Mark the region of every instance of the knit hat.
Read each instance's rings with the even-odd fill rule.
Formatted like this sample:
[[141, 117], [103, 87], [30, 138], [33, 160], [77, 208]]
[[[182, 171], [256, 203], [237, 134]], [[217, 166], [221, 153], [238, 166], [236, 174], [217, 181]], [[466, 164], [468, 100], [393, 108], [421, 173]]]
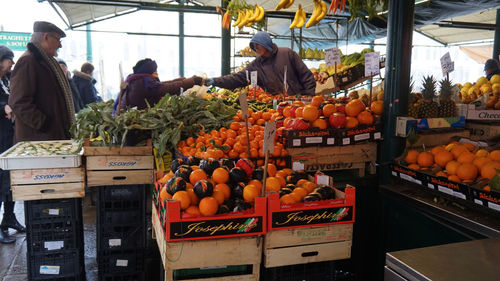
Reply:
[[7, 47], [3, 45], [0, 45], [0, 61], [3, 61], [5, 59], [9, 59], [13, 61], [14, 55], [14, 53]]
[[148, 58], [136, 62], [138, 63], [133, 67], [133, 70], [134, 74], [153, 74], [157, 69], [157, 65], [155, 61]]
[[256, 52], [255, 48], [254, 47], [254, 43], [258, 44], [262, 46], [271, 52], [272, 52], [274, 48], [273, 43], [268, 33], [264, 31], [259, 31], [261, 32], [256, 33], [252, 38], [249, 45], [252, 50]]
[[38, 32], [49, 33], [51, 32], [59, 34], [61, 38], [66, 37], [66, 35], [60, 28], [53, 24], [49, 22], [41, 21], [37, 21], [34, 23], [33, 30], [34, 32]]
[[485, 64], [484, 68], [484, 72], [485, 71], [492, 69], [498, 69], [500, 68], [498, 62], [496, 60], [492, 59], [488, 59]]

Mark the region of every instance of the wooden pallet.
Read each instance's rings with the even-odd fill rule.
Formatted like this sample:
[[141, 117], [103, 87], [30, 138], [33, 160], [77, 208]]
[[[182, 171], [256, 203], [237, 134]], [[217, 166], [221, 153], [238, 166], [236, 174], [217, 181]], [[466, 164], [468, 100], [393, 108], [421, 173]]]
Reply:
[[154, 159], [153, 155], [104, 155], [100, 156], [86, 156], [87, 181], [87, 185], [91, 187], [94, 186], [117, 185], [144, 184], [150, 184], [154, 183], [154, 170], [153, 172]]
[[83, 168], [56, 168], [54, 169], [40, 169], [14, 170], [10, 171], [12, 196], [15, 201], [23, 201], [49, 199], [72, 198], [85, 197], [85, 173]]
[[154, 233], [159, 249], [165, 271], [165, 281], [169, 281], [173, 280], [173, 270], [196, 268], [224, 266], [245, 265], [252, 265], [252, 274], [196, 279], [190, 280], [229, 281], [237, 280], [248, 281], [252, 280], [255, 281], [259, 280], [262, 249], [261, 237], [254, 236], [235, 238], [216, 239], [173, 242], [168, 242], [164, 239], [165, 235], [160, 223], [159, 217], [155, 207], [153, 205], [152, 212], [152, 221]]
[[346, 223], [344, 224], [337, 224], [325, 226], [297, 228], [270, 231], [265, 235], [264, 250], [264, 267], [268, 268], [298, 264], [302, 264], [343, 259], [350, 258], [352, 241], [353, 223]]

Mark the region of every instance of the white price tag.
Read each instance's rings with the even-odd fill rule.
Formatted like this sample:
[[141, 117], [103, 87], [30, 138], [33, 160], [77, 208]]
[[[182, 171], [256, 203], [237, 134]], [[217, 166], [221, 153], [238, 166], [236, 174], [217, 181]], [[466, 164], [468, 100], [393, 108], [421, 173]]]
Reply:
[[489, 202], [488, 203], [488, 207], [497, 211], [500, 211], [500, 205], [495, 203]]
[[391, 172], [393, 176], [397, 177], [397, 175], [398, 177], [397, 172], [393, 171]]
[[343, 138], [343, 142], [342, 140], [343, 144], [344, 145], [349, 145], [350, 143], [350, 138]]
[[365, 53], [365, 77], [370, 77], [368, 76], [376, 75], [380, 73], [380, 69], [379, 56], [380, 56], [379, 52], [373, 52], [369, 53]]
[[327, 49], [324, 51], [326, 64], [328, 66], [334, 66], [336, 63], [337, 65], [341, 64], [340, 53], [338, 48], [330, 48], [332, 49]]
[[449, 188], [439, 185], [438, 184], [438, 189], [439, 191], [450, 195], [454, 195], [453, 192], [453, 190]]
[[272, 121], [274, 122], [266, 122], [265, 125], [264, 137], [263, 148], [264, 153], [268, 152], [273, 154], [274, 150], [274, 141], [276, 130], [276, 122]]
[[251, 74], [251, 86], [255, 89], [257, 88], [257, 84], [258, 78], [257, 80], [258, 75], [258, 72], [256, 71], [251, 71], [250, 76]]
[[295, 146], [300, 146], [301, 144], [301, 139], [293, 139], [292, 141], [292, 145]]
[[417, 185], [422, 185], [422, 182], [420, 180], [416, 179], [414, 179], [414, 183], [419, 184]]
[[466, 200], [466, 196], [463, 194], [459, 192], [455, 191], [453, 191], [453, 196]]
[[321, 137], [307, 137], [305, 140], [306, 143], [311, 144], [316, 144], [321, 143], [323, 142], [323, 138]]
[[51, 251], [52, 250], [58, 250], [63, 248], [64, 246], [64, 241], [46, 241], [45, 243], [44, 241], [44, 246], [47, 250]]
[[292, 165], [292, 170], [297, 171], [301, 171], [305, 170], [305, 165], [303, 163], [299, 162], [293, 162]]
[[283, 82], [284, 88], [283, 86], [284, 93], [285, 95], [288, 91], [287, 76], [287, 65], [285, 65], [284, 68], [284, 77]]
[[60, 271], [60, 266], [42, 265], [40, 267], [39, 273], [43, 275], [58, 275]]
[[477, 204], [482, 206], [483, 204], [483, 202], [482, 201], [478, 199], [474, 199], [474, 202]]
[[54, 215], [58, 216], [60, 212], [59, 209], [49, 209], [49, 215]]
[[316, 184], [328, 185], [330, 184], [329, 181], [330, 177], [325, 175], [321, 175], [316, 177], [316, 182], [317, 180]]
[[331, 145], [335, 144], [335, 138], [327, 138], [327, 145]]
[[123, 260], [117, 259], [116, 262], [116, 266], [119, 267], [117, 266], [122, 267], [127, 267], [128, 265], [128, 260]]
[[250, 81], [249, 77], [249, 73], [248, 70], [245, 70], [247, 83], [251, 82]]
[[366, 140], [370, 138], [370, 134], [368, 133], [362, 133], [364, 134], [359, 134], [354, 136], [354, 140], [357, 141]]
[[121, 246], [121, 239], [109, 239], [108, 244], [111, 247], [117, 247]]
[[452, 73], [450, 72], [454, 71], [454, 63], [451, 59], [449, 52], [448, 52], [440, 58], [440, 60], [442, 71], [444, 76], [446, 76], [447, 73]]
[[428, 187], [431, 189], [435, 189], [435, 186], [433, 184], [429, 183], [428, 182]]
[[244, 118], [245, 120], [248, 116], [248, 107], [247, 96], [247, 92], [245, 91], [241, 91], [239, 95], [239, 101], [242, 113], [243, 120]]
[[374, 133], [374, 139], [376, 140], [381, 139], [381, 132], [378, 132]]
[[414, 182], [414, 178], [406, 174], [400, 173], [400, 178], [410, 182]]

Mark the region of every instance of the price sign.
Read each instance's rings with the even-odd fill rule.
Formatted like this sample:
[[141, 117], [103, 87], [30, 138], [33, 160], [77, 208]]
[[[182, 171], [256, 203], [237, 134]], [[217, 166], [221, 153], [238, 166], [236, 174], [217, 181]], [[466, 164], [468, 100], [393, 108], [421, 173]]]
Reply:
[[448, 52], [440, 58], [440, 60], [442, 71], [444, 76], [446, 76], [446, 74], [451, 73], [453, 70], [454, 72], [454, 63], [451, 59], [449, 52]]
[[332, 49], [327, 49], [324, 51], [325, 55], [325, 59], [327, 67], [328, 66], [333, 66], [336, 64], [341, 64], [340, 53], [338, 48], [330, 48]]
[[251, 85], [254, 89], [257, 88], [257, 79], [258, 75], [257, 71], [251, 71]]
[[264, 138], [263, 147], [264, 153], [268, 152], [273, 154], [274, 150], [274, 141], [276, 129], [276, 122], [272, 121], [274, 122], [266, 122], [265, 125]]
[[242, 113], [243, 120], [244, 118], [245, 120], [248, 116], [248, 109], [247, 96], [247, 92], [245, 91], [241, 91], [239, 95], [239, 101]]
[[379, 66], [380, 68], [379, 57], [380, 56], [379, 52], [372, 52], [370, 53], [366, 53], [365, 56], [365, 77], [376, 75], [380, 73]]

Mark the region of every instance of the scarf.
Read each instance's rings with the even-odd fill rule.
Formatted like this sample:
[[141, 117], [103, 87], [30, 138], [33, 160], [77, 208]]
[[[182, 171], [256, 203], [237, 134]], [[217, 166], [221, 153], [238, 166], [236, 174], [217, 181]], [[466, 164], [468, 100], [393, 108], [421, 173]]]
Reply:
[[47, 63], [52, 71], [55, 75], [58, 83], [63, 92], [67, 111], [70, 119], [70, 126], [75, 123], [75, 113], [74, 106], [71, 89], [66, 75], [65, 74], [57, 61], [53, 57], [49, 57], [41, 47], [37, 43], [32, 45], [37, 48], [39, 52]]

